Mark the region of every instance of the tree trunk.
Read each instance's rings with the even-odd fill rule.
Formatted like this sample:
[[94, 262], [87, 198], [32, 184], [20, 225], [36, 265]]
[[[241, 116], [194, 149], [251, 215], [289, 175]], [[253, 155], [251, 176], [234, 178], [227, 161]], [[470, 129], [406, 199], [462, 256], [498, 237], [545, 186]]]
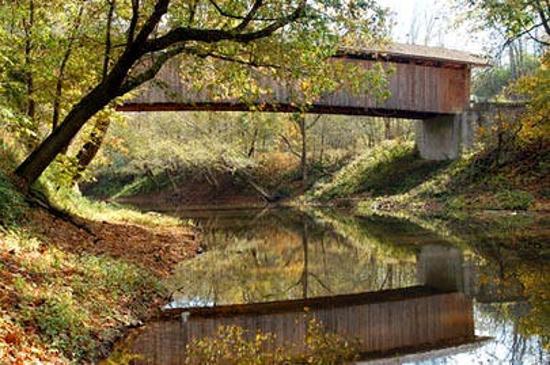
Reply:
[[253, 158], [255, 153], [256, 147], [256, 142], [258, 134], [258, 128], [255, 128], [253, 135], [251, 144], [247, 154], [248, 158]]
[[63, 123], [44, 140], [21, 164], [15, 171], [16, 175], [22, 180], [21, 182], [23, 188], [28, 188], [30, 184], [36, 181], [43, 172], [53, 161], [58, 154], [64, 149], [68, 147], [71, 141], [77, 134], [85, 123], [94, 115], [109, 103], [115, 95], [110, 95], [114, 92], [108, 88], [105, 84], [100, 84], [88, 94], [77, 104], [72, 109], [66, 117]]
[[61, 101], [63, 91], [63, 87], [65, 76], [65, 70], [67, 66], [69, 60], [72, 54], [73, 48], [74, 43], [81, 25], [81, 21], [84, 9], [84, 1], [80, 6], [77, 17], [73, 26], [73, 32], [71, 36], [58, 70], [58, 76], [56, 84], [56, 91], [54, 97], [53, 105], [52, 126], [52, 131], [58, 127], [60, 115]]
[[302, 141], [301, 142], [300, 164], [301, 168], [302, 180], [305, 185], [308, 177], [307, 160], [307, 142], [306, 119], [304, 114], [295, 115], [295, 119], [299, 127], [300, 132]]
[[388, 140], [392, 139], [391, 128], [391, 120], [388, 118], [384, 118], [384, 137], [387, 141]]
[[34, 80], [32, 68], [32, 58], [33, 42], [32, 42], [34, 22], [34, 1], [30, 0], [29, 5], [29, 14], [28, 22], [25, 26], [25, 59], [26, 77], [27, 99], [27, 114], [30, 119], [34, 122], [36, 110], [36, 104], [34, 98]]
[[86, 142], [77, 154], [78, 171], [76, 176], [73, 178], [76, 183], [80, 178], [82, 174], [93, 160], [97, 154], [103, 142], [108, 130], [110, 123], [110, 119], [98, 119], [95, 124], [89, 140]]
[[319, 157], [320, 165], [322, 166], [324, 161], [323, 160], [324, 156], [325, 140], [325, 126], [324, 121], [323, 124], [321, 126], [321, 131], [320, 146], [320, 150]]

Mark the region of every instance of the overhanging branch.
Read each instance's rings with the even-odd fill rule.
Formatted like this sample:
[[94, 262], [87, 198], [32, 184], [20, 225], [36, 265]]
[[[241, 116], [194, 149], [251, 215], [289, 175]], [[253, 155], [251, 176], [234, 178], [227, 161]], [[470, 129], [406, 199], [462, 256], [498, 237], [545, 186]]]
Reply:
[[231, 30], [209, 29], [201, 29], [190, 27], [179, 27], [170, 31], [163, 36], [145, 42], [143, 49], [144, 53], [151, 53], [165, 49], [175, 44], [188, 41], [197, 41], [205, 43], [214, 43], [226, 40], [242, 43], [247, 43], [259, 39], [267, 37], [279, 29], [303, 16], [305, 8], [306, 1], [302, 0], [299, 6], [291, 13], [278, 19], [270, 24], [259, 30], [250, 32], [242, 33], [237, 29]]

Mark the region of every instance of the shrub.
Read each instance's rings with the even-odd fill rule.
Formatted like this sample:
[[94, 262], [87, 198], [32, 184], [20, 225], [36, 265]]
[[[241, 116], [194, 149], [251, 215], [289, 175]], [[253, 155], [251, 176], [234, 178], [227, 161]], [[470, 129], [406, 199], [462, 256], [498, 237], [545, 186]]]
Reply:
[[528, 192], [521, 190], [501, 190], [495, 194], [495, 197], [497, 208], [501, 209], [520, 210], [526, 210], [533, 204], [535, 200], [533, 196]]
[[25, 204], [23, 196], [20, 194], [6, 176], [0, 171], [0, 226], [9, 226], [15, 224], [20, 218], [24, 212]]
[[288, 344], [281, 347], [274, 345], [275, 334], [258, 332], [255, 336], [251, 336], [246, 330], [238, 326], [220, 326], [215, 336], [191, 341], [187, 346], [186, 364], [191, 365], [199, 364], [224, 365], [296, 364], [313, 365], [329, 365], [344, 364], [357, 359], [359, 351], [358, 342], [350, 341], [337, 334], [327, 332], [321, 322], [315, 319], [309, 319], [307, 323], [307, 329], [305, 341], [305, 350], [299, 355], [292, 353], [293, 344]]

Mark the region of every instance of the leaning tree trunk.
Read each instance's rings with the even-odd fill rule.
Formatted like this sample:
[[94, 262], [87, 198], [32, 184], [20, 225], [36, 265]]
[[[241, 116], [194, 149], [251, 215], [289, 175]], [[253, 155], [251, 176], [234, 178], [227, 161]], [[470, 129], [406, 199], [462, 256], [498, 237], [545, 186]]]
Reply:
[[112, 100], [114, 92], [105, 84], [100, 84], [87, 95], [77, 104], [73, 107], [60, 126], [54, 131], [31, 153], [15, 171], [16, 175], [21, 179], [21, 187], [26, 188], [35, 181], [54, 160], [57, 155], [63, 150], [68, 147], [71, 141], [77, 134], [86, 122]]
[[79, 151], [76, 156], [78, 165], [77, 172], [74, 178], [75, 183], [79, 180], [83, 173], [93, 160], [97, 154], [104, 140], [110, 125], [110, 119], [98, 119], [95, 124], [92, 132], [89, 139], [82, 147]]

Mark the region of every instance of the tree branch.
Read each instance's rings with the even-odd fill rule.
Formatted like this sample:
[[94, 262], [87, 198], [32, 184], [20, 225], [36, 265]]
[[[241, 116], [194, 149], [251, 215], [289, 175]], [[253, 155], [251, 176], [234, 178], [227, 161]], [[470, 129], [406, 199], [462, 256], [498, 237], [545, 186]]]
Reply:
[[123, 83], [120, 87], [117, 92], [117, 96], [121, 96], [130, 91], [134, 89], [144, 83], [154, 78], [159, 71], [166, 62], [175, 56], [183, 52], [186, 47], [182, 45], [166, 51], [159, 56], [148, 69], [135, 77], [130, 78]]
[[253, 19], [259, 9], [263, 4], [263, 0], [256, 0], [253, 5], [251, 9], [241, 22], [234, 30], [237, 32], [244, 30]]
[[547, 15], [546, 17], [547, 12], [550, 12], [550, 6], [547, 5], [547, 9], [544, 9], [544, 7], [541, 3], [540, 0], [535, 1], [536, 5], [536, 9], [542, 21], [542, 24], [547, 34], [550, 36], [550, 26], [549, 21]]
[[550, 45], [550, 43], [540, 40], [531, 35], [531, 31], [541, 26], [542, 24], [543, 23], [538, 23], [533, 25], [529, 28], [525, 29], [519, 33], [507, 39], [505, 43], [501, 46], [503, 50], [513, 42], [519, 38], [525, 35], [527, 35], [535, 41], [544, 45]]
[[[170, 0], [158, 0], [156, 4], [153, 12], [150, 17], [149, 17], [136, 37], [133, 43], [139, 45], [146, 44], [148, 38], [151, 34], [160, 21], [163, 16], [167, 13]], [[168, 48], [171, 44], [170, 44], [165, 47], [157, 50], [159, 50]]]
[[302, 0], [299, 6], [291, 13], [286, 16], [282, 17], [263, 28], [259, 30], [246, 33], [241, 33], [234, 30], [206, 29], [200, 29], [189, 27], [182, 27], [176, 28], [161, 37], [145, 42], [144, 47], [144, 52], [147, 53], [158, 51], [178, 43], [189, 41], [198, 41], [206, 43], [214, 43], [226, 40], [242, 43], [247, 43], [262, 38], [267, 37], [279, 29], [303, 16], [305, 8], [305, 0]]
[[306, 130], [308, 130], [315, 126], [322, 116], [322, 114], [318, 114], [314, 120], [309, 124], [310, 125], [306, 127]]
[[128, 30], [127, 35], [127, 44], [129, 45], [133, 43], [134, 39], [135, 32], [139, 18], [139, 0], [132, 0], [132, 16]]
[[301, 154], [295, 151], [291, 144], [291, 142], [282, 134], [280, 134], [281, 139], [284, 141], [288, 148], [291, 153], [297, 157], [301, 158]]
[[[221, 8], [214, 0], [209, 0], [209, 2], [213, 5], [220, 15], [230, 18], [240, 20], [244, 20], [248, 17], [229, 13]], [[260, 21], [274, 21], [278, 19], [279, 18], [259, 17], [258, 18], [254, 18], [253, 20]], [[261, 1], [256, 1], [256, 2], [254, 6], [259, 2], [263, 2]], [[256, 14], [252, 14], [252, 18], [254, 15]]]

